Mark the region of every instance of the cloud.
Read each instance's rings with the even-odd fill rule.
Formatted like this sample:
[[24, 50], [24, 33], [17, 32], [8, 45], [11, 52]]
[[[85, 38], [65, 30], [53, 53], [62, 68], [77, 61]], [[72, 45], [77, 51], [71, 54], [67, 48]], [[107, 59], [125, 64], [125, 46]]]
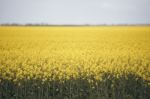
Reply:
[[40, 23], [42, 22], [52, 24], [50, 23], [59, 24], [72, 24], [77, 23], [84, 24], [88, 23], [89, 24], [101, 24], [108, 23], [106, 24], [119, 23], [150, 23], [150, 15], [149, 11], [150, 7], [150, 0], [0, 0], [0, 23], [5, 23], [9, 22], [9, 23], [13, 22], [24, 23]]

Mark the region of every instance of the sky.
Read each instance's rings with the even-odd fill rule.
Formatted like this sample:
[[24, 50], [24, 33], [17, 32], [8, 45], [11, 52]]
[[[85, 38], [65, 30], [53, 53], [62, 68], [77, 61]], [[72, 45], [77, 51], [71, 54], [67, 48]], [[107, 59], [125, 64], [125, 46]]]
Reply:
[[0, 0], [0, 24], [9, 23], [27, 24], [28, 23], [37, 24], [35, 23], [41, 24], [39, 23], [58, 24], [150, 24], [150, 0]]

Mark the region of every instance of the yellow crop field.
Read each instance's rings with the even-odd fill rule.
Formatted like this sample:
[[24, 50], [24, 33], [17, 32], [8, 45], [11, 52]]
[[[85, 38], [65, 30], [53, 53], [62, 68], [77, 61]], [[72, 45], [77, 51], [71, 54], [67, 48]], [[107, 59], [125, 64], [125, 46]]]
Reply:
[[113, 26], [69, 27], [14, 27], [9, 27], [1, 26], [0, 29], [0, 99], [149, 99], [150, 97], [150, 30], [150, 26]]

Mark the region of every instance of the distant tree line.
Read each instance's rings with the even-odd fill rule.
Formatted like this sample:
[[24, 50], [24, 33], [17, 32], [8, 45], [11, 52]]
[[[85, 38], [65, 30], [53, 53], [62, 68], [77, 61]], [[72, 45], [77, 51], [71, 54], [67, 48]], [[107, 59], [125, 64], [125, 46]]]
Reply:
[[6, 23], [4, 24], [0, 24], [0, 26], [150, 26], [150, 24], [54, 24], [40, 23], [33, 24], [31, 23], [24, 24], [12, 23]]

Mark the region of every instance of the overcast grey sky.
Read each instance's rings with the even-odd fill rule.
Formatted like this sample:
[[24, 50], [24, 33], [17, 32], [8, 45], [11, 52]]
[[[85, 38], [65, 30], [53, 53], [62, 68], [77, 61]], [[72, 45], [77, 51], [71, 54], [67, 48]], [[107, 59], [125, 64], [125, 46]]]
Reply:
[[132, 24], [145, 24], [150, 23], [150, 0], [0, 0], [0, 23], [39, 23], [60, 24], [121, 24], [125, 23]]

